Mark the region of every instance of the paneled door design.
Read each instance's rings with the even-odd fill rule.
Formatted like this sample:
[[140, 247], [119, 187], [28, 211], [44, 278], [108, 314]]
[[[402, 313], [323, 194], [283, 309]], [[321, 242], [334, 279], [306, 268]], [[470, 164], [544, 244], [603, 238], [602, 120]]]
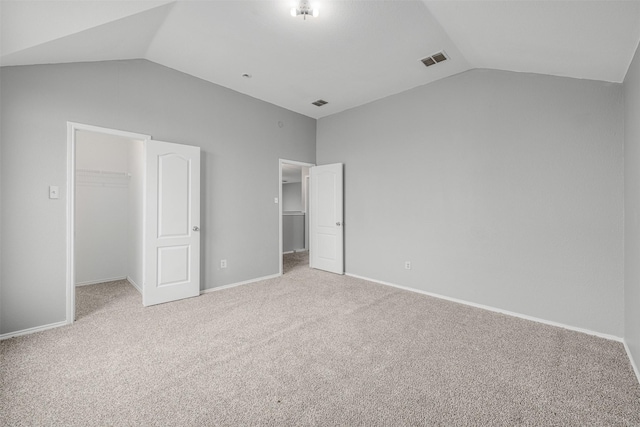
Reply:
[[310, 267], [340, 274], [344, 274], [343, 235], [343, 163], [318, 166], [310, 168], [310, 256]]
[[146, 171], [145, 194], [145, 268], [143, 290], [143, 305], [147, 306], [190, 297], [198, 296], [200, 291], [200, 148], [179, 144], [148, 140], [145, 151]]

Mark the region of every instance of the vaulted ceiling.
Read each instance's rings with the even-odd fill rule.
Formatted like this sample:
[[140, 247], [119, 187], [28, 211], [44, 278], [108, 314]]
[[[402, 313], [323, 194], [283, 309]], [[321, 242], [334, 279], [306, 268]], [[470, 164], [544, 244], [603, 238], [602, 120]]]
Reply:
[[[143, 58], [317, 119], [474, 68], [484, 68], [555, 75], [622, 83], [640, 38], [640, 1], [541, 1], [317, 0], [320, 17], [292, 17], [288, 11], [299, 2], [292, 0], [233, 0], [57, 1], [1, 0], [0, 5], [0, 65], [5, 66]], [[427, 68], [419, 60], [444, 49], [449, 60]], [[329, 103], [319, 108], [310, 103], [320, 98]]]

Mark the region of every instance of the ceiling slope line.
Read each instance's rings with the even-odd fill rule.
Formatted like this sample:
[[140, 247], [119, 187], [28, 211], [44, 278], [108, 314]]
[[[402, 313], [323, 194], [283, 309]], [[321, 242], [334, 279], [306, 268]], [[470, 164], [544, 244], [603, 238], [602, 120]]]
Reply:
[[172, 1], [117, 19], [27, 48], [7, 54], [0, 55], [0, 66], [39, 65], [43, 64], [104, 61], [110, 60], [145, 59], [146, 53], [156, 34], [176, 2]]

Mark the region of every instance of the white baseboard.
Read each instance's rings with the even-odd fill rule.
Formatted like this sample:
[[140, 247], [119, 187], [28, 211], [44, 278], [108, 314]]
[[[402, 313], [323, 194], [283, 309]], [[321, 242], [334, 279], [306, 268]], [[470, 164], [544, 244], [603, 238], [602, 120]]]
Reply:
[[626, 340], [623, 340], [623, 343], [632, 367], [639, 383], [640, 383], [640, 371], [638, 367], [635, 362], [630, 350], [626, 342]]
[[610, 340], [624, 343], [623, 338], [582, 328], [572, 326], [523, 314], [476, 303], [463, 300], [442, 295], [404, 286], [356, 275], [355, 274], [345, 273], [345, 275], [352, 277], [369, 281], [380, 284], [397, 288], [404, 290], [422, 294], [433, 297], [478, 308], [507, 315], [548, 325], [562, 328], [591, 335]]
[[206, 289], [199, 292], [201, 295], [207, 293], [218, 291], [235, 287], [253, 283], [257, 282], [271, 279], [281, 277], [281, 274], [275, 274], [273, 275], [265, 276], [245, 281], [239, 282], [218, 287]]
[[110, 282], [122, 280], [126, 280], [128, 278], [125, 276], [123, 277], [118, 277], [108, 278], [96, 280], [81, 282], [76, 283], [75, 287], [82, 286], [92, 285], [96, 284]]
[[30, 334], [47, 330], [67, 325], [67, 320], [40, 326], [35, 327], [13, 332], [8, 333], [0, 335], [0, 341], [7, 339], [24, 335]]
[[127, 276], [126, 279], [141, 295], [142, 293], [142, 288], [129, 276]]
[[283, 252], [283, 255], [288, 254], [297, 253], [308, 252], [308, 249], [307, 249], [301, 248], [303, 249], [297, 249], [290, 251]]

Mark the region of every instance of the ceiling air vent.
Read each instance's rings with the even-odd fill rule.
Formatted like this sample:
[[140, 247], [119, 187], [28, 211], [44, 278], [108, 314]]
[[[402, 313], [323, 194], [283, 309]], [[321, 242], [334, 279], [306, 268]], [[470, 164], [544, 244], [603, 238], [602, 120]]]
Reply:
[[439, 52], [434, 54], [428, 57], [421, 59], [421, 62], [427, 67], [429, 67], [438, 63], [448, 60], [448, 56], [447, 58], [445, 51], [441, 51]]
[[314, 105], [320, 107], [325, 105], [329, 103], [328, 102], [321, 99], [311, 103]]

